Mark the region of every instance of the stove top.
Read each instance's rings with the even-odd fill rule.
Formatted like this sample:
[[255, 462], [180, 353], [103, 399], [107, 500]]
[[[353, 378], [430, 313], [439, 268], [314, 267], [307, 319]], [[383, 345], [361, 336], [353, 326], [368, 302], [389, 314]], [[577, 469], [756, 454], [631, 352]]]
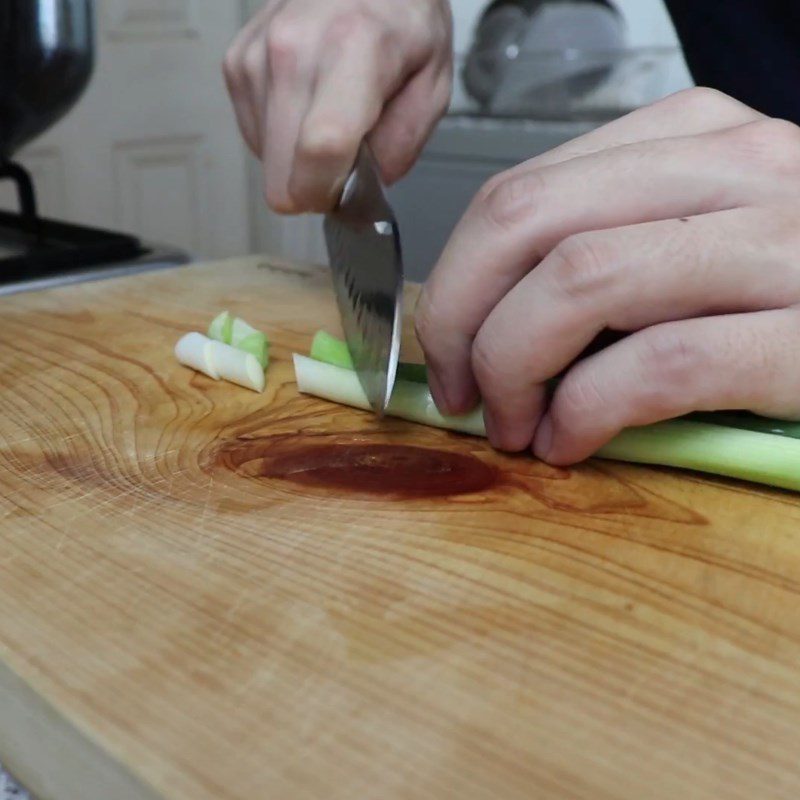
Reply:
[[20, 208], [18, 213], [0, 211], [0, 295], [63, 284], [179, 265], [190, 262], [189, 256], [178, 249], [150, 244], [128, 234], [43, 218], [38, 215], [33, 185], [27, 172], [16, 163], [0, 164], [0, 178], [12, 179], [17, 186]]

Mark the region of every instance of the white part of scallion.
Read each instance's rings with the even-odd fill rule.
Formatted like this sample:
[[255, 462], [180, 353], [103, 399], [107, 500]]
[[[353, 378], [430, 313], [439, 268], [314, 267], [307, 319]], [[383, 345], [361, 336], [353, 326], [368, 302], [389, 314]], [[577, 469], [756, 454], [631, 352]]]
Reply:
[[216, 341], [212, 341], [210, 355], [217, 372], [221, 378], [257, 392], [262, 392], [265, 387], [265, 373], [258, 360], [254, 355], [240, 350], [232, 346]]
[[180, 339], [175, 346], [174, 353], [178, 362], [217, 380], [220, 376], [215, 366], [211, 351], [213, 340], [198, 332], [193, 332], [187, 334]]
[[[598, 458], [695, 470], [800, 491], [800, 440], [793, 438], [695, 421], [674, 420], [623, 431], [596, 454]], [[387, 410], [387, 414], [415, 422], [481, 436], [486, 436], [481, 407], [465, 416], [445, 417], [438, 412], [426, 384], [398, 380]], [[366, 410], [370, 409], [367, 398], [354, 371], [295, 354], [294, 363], [298, 388], [303, 393]]]
[[[427, 384], [397, 380], [387, 410], [387, 414], [410, 421], [446, 429], [455, 430], [485, 437], [485, 430], [481, 408], [463, 416], [444, 416], [437, 409]], [[297, 382], [301, 392], [365, 410], [370, 408], [368, 400], [354, 371], [295, 354], [294, 361]]]

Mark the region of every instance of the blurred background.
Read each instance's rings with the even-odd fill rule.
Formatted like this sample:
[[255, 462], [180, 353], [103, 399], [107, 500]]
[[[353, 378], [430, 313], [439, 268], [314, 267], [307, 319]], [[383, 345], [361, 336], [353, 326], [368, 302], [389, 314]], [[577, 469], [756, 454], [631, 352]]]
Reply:
[[[41, 215], [55, 220], [137, 237], [140, 259], [161, 265], [188, 259], [214, 259], [258, 250], [304, 261], [325, 262], [319, 218], [281, 218], [267, 211], [261, 198], [259, 167], [241, 144], [219, 69], [226, 48], [245, 20], [261, 6], [263, 0], [100, 0], [93, 4], [94, 70], [87, 88], [66, 115], [12, 155], [30, 173]], [[470, 197], [487, 177], [636, 107], [692, 84], [662, 0], [512, 0], [499, 6], [484, 0], [454, 0], [458, 78], [451, 109], [414, 172], [391, 191], [403, 233], [409, 277], [423, 280]], [[0, 258], [16, 258], [17, 276], [25, 277], [22, 249], [9, 244], [22, 228], [13, 218], [19, 205], [13, 182], [1, 180], [0, 207], [8, 212], [0, 222]], [[6, 4], [39, 8], [36, 33], [44, 41], [56, 38], [68, 0], [2, 0]], [[93, 234], [52, 228], [51, 233], [94, 244]], [[132, 259], [120, 252], [106, 256], [110, 264]], [[77, 250], [72, 262], [83, 263]]]

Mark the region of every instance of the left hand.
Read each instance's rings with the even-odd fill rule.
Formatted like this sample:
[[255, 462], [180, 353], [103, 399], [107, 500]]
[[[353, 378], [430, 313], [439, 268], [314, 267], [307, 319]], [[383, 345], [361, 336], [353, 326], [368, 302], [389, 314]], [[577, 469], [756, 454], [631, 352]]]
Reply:
[[[767, 118], [719, 93], [697, 88], [664, 100], [493, 179], [480, 193], [455, 232], [420, 299], [417, 317], [418, 334], [427, 358], [435, 400], [445, 411], [463, 412], [482, 396], [489, 439], [497, 448], [514, 451], [532, 446], [537, 455], [553, 464], [570, 464], [588, 457], [625, 427], [644, 425], [698, 410], [743, 409], [780, 418], [800, 418], [800, 127]], [[576, 363], [572, 363], [602, 330], [629, 332], [628, 337]], [[545, 383], [567, 370], [548, 406]]]

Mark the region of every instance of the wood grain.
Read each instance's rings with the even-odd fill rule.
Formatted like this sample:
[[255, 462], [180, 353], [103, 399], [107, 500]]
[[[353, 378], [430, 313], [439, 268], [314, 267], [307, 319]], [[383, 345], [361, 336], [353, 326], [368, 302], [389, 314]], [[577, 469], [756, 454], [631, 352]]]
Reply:
[[[0, 302], [0, 758], [45, 800], [140, 800], [514, 798], [656, 799], [797, 798], [800, 792], [800, 501], [792, 495], [664, 471], [593, 462], [569, 472], [493, 453], [485, 442], [370, 416], [297, 395], [289, 362], [292, 350], [307, 350], [316, 327], [337, 328], [326, 275], [252, 259], [19, 296]], [[297, 480], [275, 460], [309, 446], [339, 454], [377, 446], [426, 448], [435, 458], [482, 466], [490, 477], [466, 492], [423, 495]], [[212, 314], [225, 306], [268, 332], [275, 346], [264, 396], [196, 375], [173, 362], [172, 346], [182, 332], [203, 327]]]

